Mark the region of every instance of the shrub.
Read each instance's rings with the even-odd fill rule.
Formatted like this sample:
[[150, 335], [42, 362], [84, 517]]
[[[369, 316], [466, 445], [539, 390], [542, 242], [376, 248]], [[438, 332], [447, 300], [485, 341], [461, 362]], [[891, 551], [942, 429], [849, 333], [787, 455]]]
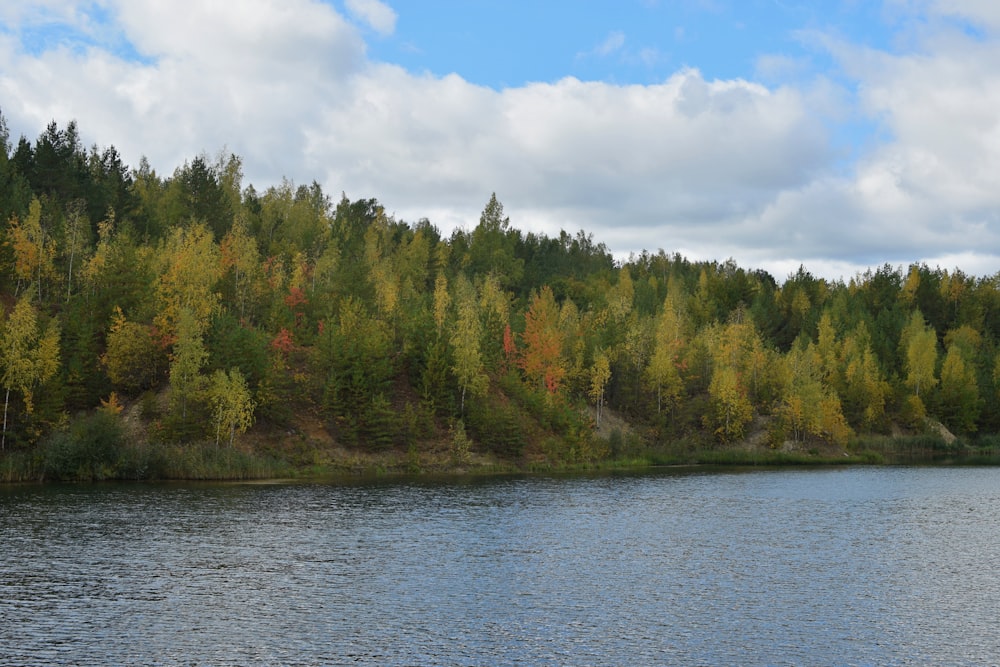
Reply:
[[75, 421], [66, 429], [52, 433], [43, 445], [43, 473], [46, 478], [64, 480], [100, 480], [115, 476], [124, 437], [122, 426], [117, 415], [100, 410]]

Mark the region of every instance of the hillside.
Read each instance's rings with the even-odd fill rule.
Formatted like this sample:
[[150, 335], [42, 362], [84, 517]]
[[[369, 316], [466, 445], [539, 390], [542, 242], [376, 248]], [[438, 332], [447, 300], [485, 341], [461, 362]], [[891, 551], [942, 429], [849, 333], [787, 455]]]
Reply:
[[[966, 446], [991, 447], [1000, 428], [1000, 293], [996, 279], [914, 264], [905, 270], [887, 265], [843, 283], [816, 278], [804, 268], [782, 280], [725, 262], [694, 262], [662, 250], [615, 262], [609, 249], [584, 231], [552, 238], [517, 229], [494, 194], [476, 224], [445, 237], [430, 221], [395, 220], [373, 199], [334, 201], [317, 185], [244, 186], [238, 156], [197, 157], [166, 178], [144, 162], [135, 170], [122, 163], [114, 148], [83, 150], [73, 124], [61, 130], [54, 122], [36, 142], [3, 140], [0, 152], [0, 305], [0, 367], [6, 396], [2, 449], [31, 470], [113, 477], [126, 467], [116, 452], [131, 448], [136, 470], [174, 470], [164, 458], [188, 456], [191, 448], [234, 452], [277, 468], [576, 466], [615, 459], [689, 460], [703, 453], [780, 452], [830, 458], [898, 433], [940, 440], [939, 424]], [[97, 454], [71, 455], [75, 443], [94, 441]]]

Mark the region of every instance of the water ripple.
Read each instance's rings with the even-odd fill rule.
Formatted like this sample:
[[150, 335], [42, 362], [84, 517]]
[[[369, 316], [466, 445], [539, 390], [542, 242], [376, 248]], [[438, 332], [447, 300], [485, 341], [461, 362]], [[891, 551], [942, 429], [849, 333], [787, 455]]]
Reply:
[[0, 492], [0, 664], [287, 665], [605, 665], [637, 664], [774, 665], [979, 665], [1000, 663], [993, 629], [1000, 614], [1000, 533], [1000, 489], [993, 469], [864, 468], [839, 470], [515, 478], [451, 484], [251, 485], [12, 487]]

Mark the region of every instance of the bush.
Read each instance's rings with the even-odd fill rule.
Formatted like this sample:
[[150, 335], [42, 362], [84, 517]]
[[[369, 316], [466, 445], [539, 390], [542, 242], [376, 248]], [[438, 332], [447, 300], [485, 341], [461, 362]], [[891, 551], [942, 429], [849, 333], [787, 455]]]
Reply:
[[43, 474], [45, 478], [63, 480], [99, 480], [114, 477], [124, 438], [124, 433], [118, 416], [105, 411], [97, 411], [73, 422], [67, 429], [53, 433], [43, 444]]

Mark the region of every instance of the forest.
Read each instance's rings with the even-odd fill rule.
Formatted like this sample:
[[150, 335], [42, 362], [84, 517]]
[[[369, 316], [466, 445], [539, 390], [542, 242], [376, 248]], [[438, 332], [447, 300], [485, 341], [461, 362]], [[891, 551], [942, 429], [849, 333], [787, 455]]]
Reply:
[[196, 156], [169, 175], [159, 175], [146, 159], [127, 166], [115, 148], [83, 147], [76, 123], [51, 123], [36, 140], [12, 139], [0, 115], [0, 388], [3, 398], [0, 479], [80, 479], [225, 475], [251, 475], [375, 460], [390, 454], [414, 469], [436, 465], [578, 465], [642, 455], [649, 460], [684, 460], [754, 444], [759, 450], [852, 456], [875, 442], [916, 438], [935, 447], [993, 448], [1000, 430], [1000, 279], [915, 263], [907, 268], [885, 265], [843, 282], [816, 278], [804, 267], [782, 279], [726, 261], [694, 261], [660, 250], [616, 261], [608, 248], [584, 231], [547, 236], [516, 229], [493, 194], [478, 219], [444, 237], [430, 220], [394, 220], [375, 199], [333, 198], [318, 185], [283, 182], [259, 191], [244, 181], [238, 155]]

